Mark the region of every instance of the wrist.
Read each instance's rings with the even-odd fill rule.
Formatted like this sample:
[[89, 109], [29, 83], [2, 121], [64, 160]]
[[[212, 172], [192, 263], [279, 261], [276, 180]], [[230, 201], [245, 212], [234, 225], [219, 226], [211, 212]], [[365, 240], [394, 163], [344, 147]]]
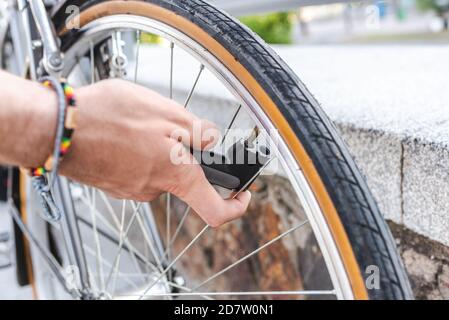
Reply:
[[2, 140], [0, 144], [0, 163], [8, 165], [12, 165], [30, 168], [42, 165], [52, 150], [56, 127], [57, 107], [57, 98], [55, 93], [47, 89], [40, 84], [24, 79], [0, 70], [0, 81], [2, 85], [0, 92], [2, 99], [0, 99], [0, 136]]
[[76, 123], [76, 129], [73, 134], [71, 147], [60, 163], [59, 170], [60, 174], [71, 178], [75, 178], [77, 173], [78, 173], [83, 169], [82, 157], [79, 156], [86, 153], [81, 151], [86, 142], [90, 140], [90, 136], [86, 129], [89, 125], [90, 119], [90, 112], [92, 109], [89, 105], [88, 101], [95, 101], [97, 97], [92, 95], [91, 88], [88, 86], [77, 88], [75, 91], [78, 111]]
[[57, 101], [57, 94], [51, 89], [45, 88], [40, 84], [36, 84], [36, 86], [29, 96], [30, 101], [28, 103], [30, 109], [29, 112], [28, 129], [24, 132], [27, 132], [25, 139], [30, 147], [27, 158], [23, 160], [27, 163], [22, 166], [29, 168], [35, 168], [43, 165], [47, 159], [52, 154], [54, 147], [54, 142], [56, 134], [58, 108]]

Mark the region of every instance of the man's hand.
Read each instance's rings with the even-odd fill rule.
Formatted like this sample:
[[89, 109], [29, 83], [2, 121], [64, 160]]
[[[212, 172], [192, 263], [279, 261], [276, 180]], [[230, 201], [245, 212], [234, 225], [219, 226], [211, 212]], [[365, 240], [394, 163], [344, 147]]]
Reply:
[[[224, 200], [207, 181], [201, 168], [187, 151], [182, 155], [189, 164], [174, 164], [170, 156], [173, 150], [179, 150], [182, 142], [202, 149], [208, 147], [212, 142], [208, 137], [219, 134], [212, 123], [199, 119], [187, 111], [179, 104], [143, 87], [120, 80], [109, 80], [75, 90], [79, 108], [78, 125], [73, 137], [73, 145], [60, 165], [60, 173], [76, 181], [99, 188], [116, 197], [144, 201], [152, 200], [164, 192], [170, 192], [189, 204], [209, 226], [215, 227], [241, 216], [246, 211], [250, 198], [250, 192], [243, 192], [234, 199]], [[209, 132], [206, 136], [200, 135], [199, 139], [187, 139], [195, 136], [193, 126], [201, 128], [202, 133]], [[183, 138], [181, 142], [172, 137], [174, 131]]]
[[[243, 192], [234, 199], [223, 200], [206, 179], [201, 168], [194, 160], [189, 152], [183, 152], [181, 161], [191, 164], [175, 164], [170, 156], [174, 150], [181, 150], [181, 143], [177, 137], [181, 137], [184, 144], [198, 148], [205, 148], [211, 144], [209, 137], [218, 132], [212, 123], [197, 118], [175, 102], [165, 98], [152, 91], [131, 83], [120, 80], [106, 80], [93, 85], [77, 89], [76, 94], [79, 110], [77, 128], [74, 133], [72, 146], [60, 165], [60, 173], [76, 181], [99, 188], [117, 197], [141, 201], [150, 201], [163, 192], [169, 192], [179, 197], [192, 207], [210, 226], [215, 227], [242, 216], [248, 206], [250, 198], [249, 192]], [[39, 84], [0, 71], [0, 159], [0, 163], [30, 168], [37, 167], [43, 164], [52, 151], [56, 132], [57, 102], [55, 93]], [[205, 142], [201, 136], [195, 140], [193, 130], [195, 123], [205, 135]]]

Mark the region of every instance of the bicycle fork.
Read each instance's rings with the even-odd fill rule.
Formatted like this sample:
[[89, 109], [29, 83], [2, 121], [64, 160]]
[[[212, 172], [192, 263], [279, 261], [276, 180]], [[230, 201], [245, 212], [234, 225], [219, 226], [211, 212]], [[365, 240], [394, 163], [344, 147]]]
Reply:
[[[44, 2], [41, 0], [19, 0], [18, 3], [19, 10], [23, 12], [23, 17], [24, 29], [28, 32], [29, 44], [30, 47], [28, 51], [30, 55], [30, 60], [33, 60], [34, 56], [34, 50], [40, 47], [42, 48], [43, 56], [38, 67], [41, 69], [41, 73], [45, 73], [51, 76], [58, 78], [64, 66], [63, 56], [60, 50], [59, 42], [56, 33], [48, 15]], [[41, 39], [38, 41], [32, 41], [31, 36], [29, 19], [25, 10], [29, 6], [36, 27]], [[30, 67], [35, 68], [34, 61]], [[40, 74], [41, 77], [44, 74]]]
[[[44, 2], [41, 0], [17, 0], [17, 7], [24, 36], [26, 52], [24, 52], [28, 57], [30, 76], [34, 80], [43, 75], [49, 75], [59, 79], [64, 66], [64, 60], [60, 48], [59, 40], [47, 12]], [[81, 299], [89, 299], [93, 297], [90, 291], [90, 282], [85, 254], [82, 244], [80, 231], [78, 227], [77, 220], [71, 199], [69, 182], [64, 178], [58, 178], [54, 190], [52, 190], [52, 197], [55, 196], [61, 200], [61, 217], [60, 222], [63, 236], [65, 241], [71, 249], [68, 255], [69, 263], [76, 268], [77, 275], [76, 276], [75, 291], [79, 292]], [[35, 30], [40, 37], [40, 39], [33, 40]], [[35, 61], [36, 57], [41, 58], [40, 61]]]

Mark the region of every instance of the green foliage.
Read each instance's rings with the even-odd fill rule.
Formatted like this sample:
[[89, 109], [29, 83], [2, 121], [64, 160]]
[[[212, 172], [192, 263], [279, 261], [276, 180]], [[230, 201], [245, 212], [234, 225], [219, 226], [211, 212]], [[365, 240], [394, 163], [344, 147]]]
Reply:
[[140, 39], [142, 43], [160, 44], [162, 42], [162, 38], [156, 35], [149, 33], [142, 33], [141, 35], [141, 39]]
[[437, 0], [417, 0], [417, 4], [418, 8], [424, 11], [429, 10], [441, 11], [439, 10], [443, 9], [438, 5], [439, 1]]
[[[288, 44], [292, 43], [292, 37], [293, 25], [292, 20], [293, 18], [291, 13], [284, 12], [282, 13], [277, 13], [262, 15], [242, 17], [240, 20], [251, 29], [264, 39], [267, 43], [276, 44]], [[148, 43], [157, 44], [161, 43], [161, 38], [156, 35], [148, 33], [142, 33], [141, 40], [144, 43]]]
[[419, 9], [423, 10], [436, 9], [436, 5], [434, 0], [417, 0], [417, 5]]
[[264, 15], [251, 16], [243, 17], [240, 20], [268, 43], [275, 44], [288, 44], [292, 43], [292, 36], [293, 26], [291, 14], [286, 12], [281, 13], [276, 13]]

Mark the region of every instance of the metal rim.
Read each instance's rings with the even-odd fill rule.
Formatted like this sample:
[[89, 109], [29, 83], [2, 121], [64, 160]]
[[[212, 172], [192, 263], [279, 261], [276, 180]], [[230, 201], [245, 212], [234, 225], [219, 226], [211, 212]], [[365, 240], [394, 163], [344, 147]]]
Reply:
[[[64, 72], [66, 76], [76, 63], [76, 53], [88, 50], [90, 43], [94, 42], [106, 31], [121, 29], [133, 29], [158, 35], [169, 40], [188, 52], [215, 74], [234, 96], [243, 101], [244, 107], [251, 111], [250, 114], [254, 116], [254, 120], [264, 128], [268, 130], [276, 130], [271, 122], [254, 100], [251, 95], [243, 86], [230, 72], [225, 66], [193, 39], [188, 37], [180, 31], [162, 23], [145, 17], [128, 15], [116, 15], [98, 19], [83, 27], [80, 31], [82, 35], [77, 43], [66, 52], [66, 59], [67, 67]], [[279, 158], [288, 170], [288, 175], [305, 210], [326, 262], [335, 290], [336, 296], [341, 299], [352, 299], [353, 295], [350, 284], [334, 241], [314, 195], [311, 190], [285, 142], [281, 139], [278, 148]]]

